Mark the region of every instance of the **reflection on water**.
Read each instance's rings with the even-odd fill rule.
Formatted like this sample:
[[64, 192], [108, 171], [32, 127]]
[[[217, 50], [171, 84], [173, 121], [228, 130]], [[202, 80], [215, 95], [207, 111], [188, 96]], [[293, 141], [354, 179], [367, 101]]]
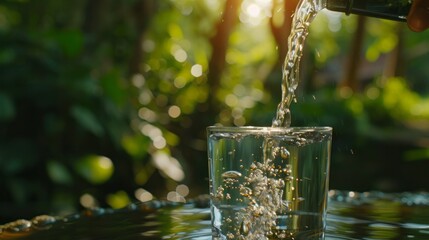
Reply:
[[[38, 216], [31, 220], [19, 220], [0, 226], [0, 239], [44, 239], [48, 240], [105, 239], [119, 239], [123, 240], [132, 239], [211, 239], [209, 202], [207, 197], [203, 196], [185, 204], [157, 201], [132, 205], [120, 210], [100, 209], [88, 210], [78, 214], [65, 217]], [[429, 193], [411, 193], [389, 194], [378, 192], [363, 193], [340, 191], [330, 191], [328, 213], [328, 221], [325, 240], [350, 239], [354, 240], [369, 239], [377, 240], [382, 239], [429, 239]]]

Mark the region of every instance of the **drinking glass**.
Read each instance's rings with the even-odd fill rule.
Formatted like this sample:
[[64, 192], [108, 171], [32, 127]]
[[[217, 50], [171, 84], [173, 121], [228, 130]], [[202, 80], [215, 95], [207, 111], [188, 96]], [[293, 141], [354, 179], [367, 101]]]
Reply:
[[275, 239], [324, 239], [324, 231], [326, 224], [326, 216], [332, 128], [328, 127], [292, 127], [288, 128], [274, 127], [221, 127], [213, 126], [207, 128], [209, 173], [210, 185], [212, 228], [212, 239], [244, 239], [248, 240]]

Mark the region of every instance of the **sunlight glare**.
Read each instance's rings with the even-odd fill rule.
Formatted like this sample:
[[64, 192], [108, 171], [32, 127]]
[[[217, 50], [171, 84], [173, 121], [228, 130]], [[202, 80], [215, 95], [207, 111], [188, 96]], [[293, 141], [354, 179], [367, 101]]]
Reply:
[[257, 17], [259, 16], [261, 12], [261, 8], [255, 3], [253, 3], [248, 6], [247, 6], [246, 10], [248, 15], [252, 17]]
[[244, 23], [254, 26], [260, 25], [263, 21], [263, 20], [267, 20], [268, 18], [271, 14], [271, 0], [244, 0], [242, 4], [241, 9], [240, 15], [239, 17], [241, 22]]

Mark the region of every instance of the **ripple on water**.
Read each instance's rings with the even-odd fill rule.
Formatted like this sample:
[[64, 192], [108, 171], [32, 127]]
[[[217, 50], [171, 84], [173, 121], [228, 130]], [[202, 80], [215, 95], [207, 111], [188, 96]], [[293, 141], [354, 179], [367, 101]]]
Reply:
[[[211, 239], [209, 197], [205, 195], [191, 200], [186, 204], [155, 200], [144, 203], [135, 203], [123, 209], [118, 210], [106, 209], [94, 209], [63, 217], [56, 217], [45, 215], [37, 216], [30, 220], [21, 219], [0, 226], [0, 239], [56, 240], [60, 238], [64, 240], [87, 239], [109, 239], [115, 237], [122, 240], [131, 239]], [[429, 198], [429, 193], [402, 193], [390, 194], [379, 192], [367, 192], [363, 193], [346, 191], [337, 191], [331, 190], [329, 194], [329, 201], [327, 227], [325, 240], [333, 240], [390, 239], [429, 239], [429, 202], [425, 201]]]

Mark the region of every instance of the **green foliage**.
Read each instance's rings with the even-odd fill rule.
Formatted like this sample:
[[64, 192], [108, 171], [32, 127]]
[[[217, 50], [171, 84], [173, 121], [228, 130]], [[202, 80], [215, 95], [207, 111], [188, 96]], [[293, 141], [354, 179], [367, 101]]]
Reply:
[[[0, 120], [1, 124], [0, 131], [1, 136], [0, 145], [0, 175], [3, 180], [0, 185], [3, 190], [0, 202], [14, 202], [18, 209], [21, 205], [45, 203], [45, 207], [59, 205], [55, 201], [55, 196], [68, 193], [74, 199], [71, 206], [61, 205], [61, 208], [76, 207], [80, 195], [94, 184], [103, 184], [123, 177], [124, 173], [112, 172], [113, 167], [126, 167], [131, 158], [121, 144], [121, 137], [133, 131], [129, 125], [130, 117], [134, 112], [130, 101], [133, 97], [130, 93], [128, 84], [123, 81], [125, 70], [120, 68], [125, 64], [117, 65], [120, 70], [104, 65], [106, 61], [116, 61], [109, 56], [109, 50], [102, 46], [96, 50], [90, 48], [89, 39], [93, 37], [78, 28], [59, 28], [52, 22], [42, 24], [44, 15], [39, 12], [27, 12], [34, 2], [10, 2], [0, 9], [15, 13], [16, 19], [7, 23], [0, 32]], [[93, 161], [77, 160], [93, 154], [102, 154], [110, 157], [112, 165], [103, 173], [102, 166]], [[135, 185], [132, 180], [125, 179], [123, 184], [125, 188], [131, 188]], [[50, 7], [56, 8], [54, 1], [45, 5], [46, 10]], [[58, 12], [54, 12], [53, 19], [60, 16]], [[44, 27], [32, 28], [39, 23]], [[33, 214], [44, 209], [34, 209]], [[108, 189], [98, 191], [113, 191]]]
[[111, 160], [107, 157], [94, 155], [90, 155], [82, 158], [76, 161], [74, 165], [76, 172], [80, 175], [86, 180], [92, 184], [97, 185], [104, 183], [111, 178], [114, 171], [114, 167]]

